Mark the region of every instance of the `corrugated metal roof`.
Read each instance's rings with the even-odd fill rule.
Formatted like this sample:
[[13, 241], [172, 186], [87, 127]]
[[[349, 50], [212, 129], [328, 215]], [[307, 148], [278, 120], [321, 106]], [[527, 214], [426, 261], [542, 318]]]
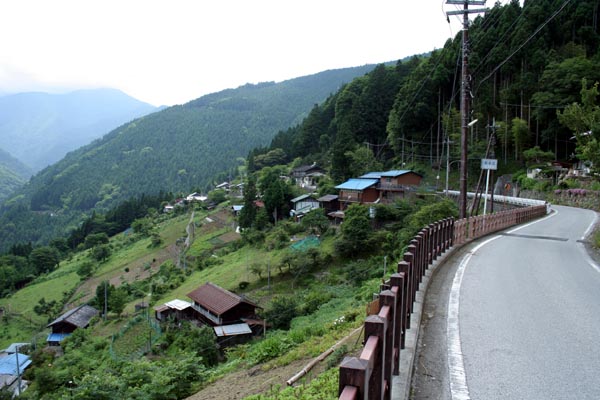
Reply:
[[[17, 354], [15, 353], [4, 357], [0, 357], [0, 374], [7, 375], [17, 375]], [[31, 363], [30, 357], [22, 353], [18, 353], [19, 371], [22, 375], [23, 372]]]
[[222, 288], [209, 282], [190, 292], [187, 296], [189, 297], [194, 301], [215, 314], [215, 315], [219, 316], [241, 303], [246, 303], [256, 307], [254, 303]]
[[308, 194], [304, 194], [304, 195], [299, 196], [290, 200], [292, 201], [290, 202], [294, 203], [305, 199], [310, 197], [312, 195]]
[[219, 326], [215, 326], [214, 329], [215, 332], [218, 337], [251, 334], [252, 332], [248, 324], [244, 323], [239, 324], [225, 325]]
[[183, 310], [192, 306], [192, 303], [183, 300], [175, 299], [164, 304], [168, 307], [179, 310]]
[[51, 326], [61, 322], [65, 322], [80, 328], [86, 327], [91, 319], [98, 314], [98, 311], [94, 308], [88, 305], [82, 305], [78, 307], [68, 311], [63, 314], [51, 323], [46, 326], [51, 328]]
[[167, 310], [170, 309], [166, 304], [162, 304], [164, 305], [155, 306], [153, 309], [157, 312], [159, 312], [159, 313]]
[[361, 179], [378, 179], [382, 176], [383, 172], [370, 172], [358, 177]]
[[335, 187], [336, 189], [349, 190], [364, 190], [371, 186], [376, 185], [379, 181], [376, 179], [361, 179], [353, 178]]
[[10, 346], [3, 350], [3, 352], [10, 353], [8, 354], [14, 353], [18, 350], [16, 349], [24, 346], [28, 346], [31, 344], [29, 343], [12, 343]]
[[338, 199], [338, 195], [325, 195], [317, 199], [317, 201], [322, 202], [328, 202], [333, 201], [337, 199]]
[[47, 342], [60, 342], [72, 334], [69, 333], [50, 333], [47, 338]]

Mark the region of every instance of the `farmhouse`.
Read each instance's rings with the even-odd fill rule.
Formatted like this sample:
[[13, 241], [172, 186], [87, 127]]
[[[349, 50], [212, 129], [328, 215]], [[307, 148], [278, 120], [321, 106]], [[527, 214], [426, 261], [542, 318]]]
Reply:
[[311, 211], [320, 207], [320, 203], [316, 198], [309, 194], [305, 194], [291, 200], [292, 205], [292, 209], [290, 212], [290, 216], [298, 218]]
[[82, 305], [66, 312], [46, 326], [51, 328], [52, 331], [47, 338], [48, 345], [53, 346], [58, 346], [62, 340], [70, 335], [76, 328], [86, 328], [89, 324], [91, 319], [97, 315], [98, 315], [98, 311], [94, 308], [88, 305]]
[[421, 175], [409, 170], [391, 170], [383, 172], [371, 172], [357, 178], [353, 178], [335, 187], [339, 190], [340, 210], [345, 210], [351, 203], [365, 204], [392, 203], [397, 200], [403, 199], [421, 183], [422, 177]]
[[377, 189], [378, 179], [361, 179], [353, 178], [335, 187], [339, 192], [338, 199], [340, 207], [340, 210], [344, 210], [353, 203], [364, 204], [376, 203], [379, 197], [379, 193]]
[[313, 189], [316, 187], [316, 181], [319, 177], [324, 176], [325, 171], [314, 163], [311, 165], [305, 165], [294, 168], [291, 172], [291, 176], [294, 180], [297, 186], [304, 188]]
[[255, 318], [257, 305], [249, 300], [224, 289], [212, 283], [208, 282], [186, 295], [193, 300], [192, 308], [195, 310], [202, 321], [211, 326], [215, 326], [231, 324], [241, 322], [243, 318]]

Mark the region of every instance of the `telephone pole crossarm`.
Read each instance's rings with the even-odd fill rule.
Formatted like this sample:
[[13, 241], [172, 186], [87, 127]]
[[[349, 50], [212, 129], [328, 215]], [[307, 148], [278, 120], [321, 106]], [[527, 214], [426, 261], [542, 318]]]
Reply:
[[448, 16], [455, 15], [462, 15], [466, 13], [467, 14], [484, 13], [489, 11], [489, 8], [483, 8], [483, 9], [463, 10], [449, 11], [446, 13]]

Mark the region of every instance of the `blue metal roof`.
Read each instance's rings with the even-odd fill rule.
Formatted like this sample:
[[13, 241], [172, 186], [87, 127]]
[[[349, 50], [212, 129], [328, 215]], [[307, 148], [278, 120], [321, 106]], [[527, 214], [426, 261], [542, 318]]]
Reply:
[[59, 342], [72, 334], [69, 333], [50, 333], [47, 338], [47, 342]]
[[[5, 357], [0, 357], [0, 374], [13, 375], [17, 375], [17, 353], [11, 354]], [[24, 354], [18, 353], [19, 371], [22, 375], [23, 372], [31, 363], [30, 357]]]
[[370, 172], [361, 176], [360, 178], [378, 179], [382, 177], [395, 177], [409, 173], [413, 171], [409, 170], [388, 170], [390, 171], [380, 172]]
[[378, 179], [349, 179], [349, 180], [335, 187], [336, 189], [349, 190], [364, 190], [371, 186], [378, 184]]

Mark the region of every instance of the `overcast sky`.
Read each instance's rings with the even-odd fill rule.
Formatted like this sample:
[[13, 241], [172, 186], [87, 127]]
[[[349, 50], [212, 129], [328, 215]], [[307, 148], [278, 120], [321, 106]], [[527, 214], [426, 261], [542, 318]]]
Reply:
[[[447, 22], [445, 12], [457, 9], [441, 0], [180, 0], [2, 0], [0, 5], [0, 93], [35, 91], [61, 92], [82, 88], [106, 87], [117, 88], [134, 97], [155, 105], [181, 104], [206, 94], [249, 83], [284, 80], [327, 70], [396, 60], [442, 47], [447, 39], [454, 37], [461, 27], [459, 17], [453, 17]], [[488, 0], [487, 6], [492, 7], [495, 2]]]

